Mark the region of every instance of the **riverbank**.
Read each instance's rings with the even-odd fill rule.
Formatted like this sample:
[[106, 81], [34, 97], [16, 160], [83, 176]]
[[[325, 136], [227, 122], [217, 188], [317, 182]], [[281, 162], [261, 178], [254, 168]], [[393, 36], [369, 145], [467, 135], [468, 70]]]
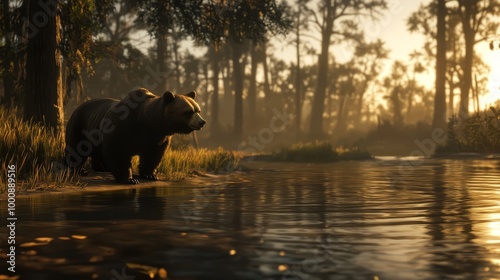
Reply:
[[[140, 189], [159, 187], [179, 186], [204, 187], [208, 185], [213, 185], [223, 183], [230, 183], [233, 181], [229, 173], [227, 174], [220, 174], [204, 173], [199, 171], [195, 171], [188, 175], [183, 180], [172, 181], [164, 180], [160, 175], [160, 179], [156, 181], [149, 181], [137, 178], [140, 182], [140, 184], [131, 185], [121, 184], [117, 184], [111, 174], [106, 172], [95, 172], [91, 171], [87, 176], [81, 177], [77, 184], [71, 184], [61, 187], [43, 187], [32, 189], [16, 190], [16, 198], [22, 198], [40, 195], [66, 194], [73, 193], [117, 191], [120, 190], [129, 190], [133, 191]], [[0, 194], [0, 201], [7, 199], [7, 192]]]
[[460, 153], [440, 153], [432, 155], [431, 158], [436, 159], [479, 159], [492, 160], [496, 160], [500, 159], [500, 154], [496, 153], [480, 153], [466, 152], [462, 152]]

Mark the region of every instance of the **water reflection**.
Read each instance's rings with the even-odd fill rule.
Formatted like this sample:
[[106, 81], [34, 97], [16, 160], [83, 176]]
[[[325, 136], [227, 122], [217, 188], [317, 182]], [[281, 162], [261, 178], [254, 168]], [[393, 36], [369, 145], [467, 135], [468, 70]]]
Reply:
[[[382, 161], [309, 164], [248, 163], [248, 172], [236, 175], [236, 183], [213, 182], [207, 189], [182, 185], [131, 190], [35, 197], [18, 201], [17, 209], [21, 226], [17, 229], [19, 264], [22, 279], [120, 279], [124, 274], [139, 279], [286, 279], [500, 279], [500, 180], [497, 161], [455, 161], [437, 160], [415, 161], [390, 159]], [[5, 204], [0, 211], [5, 216]]]

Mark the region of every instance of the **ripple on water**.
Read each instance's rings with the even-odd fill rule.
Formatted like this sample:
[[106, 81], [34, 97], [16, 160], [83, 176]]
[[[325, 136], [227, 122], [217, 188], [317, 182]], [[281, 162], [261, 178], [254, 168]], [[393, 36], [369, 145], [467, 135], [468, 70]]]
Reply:
[[[316, 164], [248, 163], [249, 172], [236, 175], [243, 177], [231, 184], [220, 182], [201, 191], [196, 186], [182, 185], [144, 189], [43, 197], [19, 200], [16, 211], [24, 226], [18, 228], [17, 241], [25, 247], [18, 247], [19, 263], [22, 279], [30, 279], [33, 275], [47, 279], [111, 279], [122, 272], [140, 279], [158, 279], [167, 272], [168, 279], [500, 279], [500, 179], [497, 161], [393, 159], [387, 160]], [[6, 205], [2, 204], [0, 208], [4, 216]]]

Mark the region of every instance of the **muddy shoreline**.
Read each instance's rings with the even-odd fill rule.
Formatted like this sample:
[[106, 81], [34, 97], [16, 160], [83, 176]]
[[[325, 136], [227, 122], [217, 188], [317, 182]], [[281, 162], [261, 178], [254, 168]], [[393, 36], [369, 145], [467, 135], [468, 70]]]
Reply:
[[[141, 184], [131, 185], [119, 184], [115, 182], [112, 175], [108, 173], [92, 172], [89, 175], [82, 177], [77, 184], [82, 184], [81, 186], [77, 185], [67, 185], [63, 187], [50, 187], [40, 188], [33, 190], [18, 190], [16, 193], [16, 198], [20, 199], [40, 195], [46, 195], [91, 192], [99, 192], [123, 190], [130, 190], [159, 187], [165, 187], [169, 186], [173, 187], [177, 186], [181, 187], [186, 185], [203, 187], [203, 186], [230, 181], [229, 174], [215, 174], [195, 172], [183, 180], [177, 181], [167, 181], [163, 180], [153, 181], [149, 181], [138, 178]], [[0, 201], [7, 200], [7, 192], [0, 195]]]

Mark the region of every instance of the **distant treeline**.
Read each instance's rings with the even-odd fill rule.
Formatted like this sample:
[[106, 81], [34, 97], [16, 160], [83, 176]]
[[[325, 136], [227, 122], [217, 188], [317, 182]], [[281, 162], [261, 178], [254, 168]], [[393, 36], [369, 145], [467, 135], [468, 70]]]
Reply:
[[[420, 32], [426, 36], [425, 46], [417, 46], [407, 60], [393, 62], [391, 73], [385, 76], [380, 73], [391, 54], [382, 40], [371, 40], [376, 32], [383, 32], [384, 22], [400, 8], [384, 0], [348, 1], [318, 0], [272, 1], [242, 0], [234, 1], [178, 0], [78, 0], [74, 1], [38, 0], [11, 1], [2, 0], [0, 33], [1, 43], [1, 104], [5, 107], [19, 107], [25, 119], [41, 123], [59, 133], [63, 132], [64, 116], [87, 98], [104, 97], [119, 98], [135, 87], [146, 87], [157, 94], [170, 90], [181, 93], [196, 89], [200, 94], [202, 108], [207, 119], [209, 135], [218, 143], [237, 144], [249, 134], [256, 134], [275, 117], [275, 110], [294, 116], [279, 140], [294, 142], [306, 139], [338, 139], [357, 132], [365, 132], [375, 125], [390, 122], [394, 128], [421, 122], [445, 129], [447, 119], [453, 112], [467, 117], [470, 102], [479, 108], [478, 95], [486, 92], [488, 68], [474, 50], [474, 45], [496, 32], [496, 22], [500, 1], [436, 1], [422, 6], [409, 17], [408, 32]], [[294, 57], [285, 60], [274, 42], [273, 37], [295, 48]], [[335, 49], [347, 46], [350, 51], [346, 62], [333, 55]], [[436, 72], [435, 85], [421, 84], [422, 76]], [[142, 38], [148, 36], [154, 39], [145, 53]]]

